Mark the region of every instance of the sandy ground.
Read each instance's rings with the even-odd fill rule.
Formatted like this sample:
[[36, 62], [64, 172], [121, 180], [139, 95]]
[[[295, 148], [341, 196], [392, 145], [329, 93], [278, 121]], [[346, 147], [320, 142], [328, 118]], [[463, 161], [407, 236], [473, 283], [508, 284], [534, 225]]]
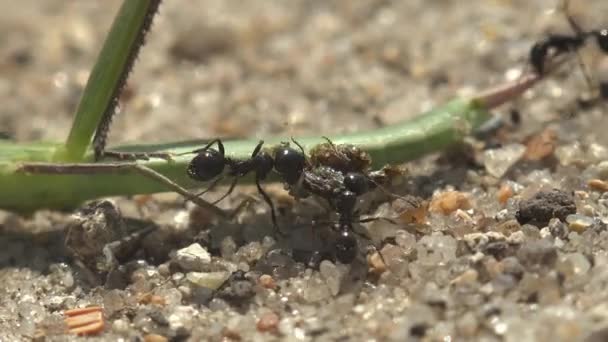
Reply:
[[[472, 140], [456, 153], [430, 156], [407, 166], [412, 177], [392, 191], [431, 200], [436, 207], [449, 200], [460, 210], [436, 210], [417, 225], [392, 225], [378, 222], [366, 225], [376, 244], [388, 236], [394, 237], [382, 248], [389, 270], [368, 274], [363, 259], [349, 266], [327, 261], [308, 269], [291, 251], [305, 239], [319, 239], [295, 229], [290, 239], [263, 237], [272, 232], [266, 206], [259, 200], [232, 225], [220, 226], [172, 194], [150, 198], [120, 199], [87, 207], [76, 220], [68, 213], [42, 211], [27, 219], [2, 211], [0, 220], [0, 340], [75, 340], [79, 337], [64, 334], [63, 310], [91, 305], [104, 306], [105, 328], [98, 340], [277, 340], [365, 340], [602, 341], [608, 337], [607, 281], [608, 277], [608, 204], [603, 180], [608, 179], [605, 107], [583, 105], [588, 88], [574, 62], [520, 99], [495, 112], [505, 116], [517, 109], [523, 122], [487, 140]], [[391, 125], [455, 98], [516, 77], [532, 43], [550, 32], [570, 32], [554, 1], [497, 0], [453, 1], [437, 0], [281, 1], [202, 0], [164, 3], [123, 97], [123, 111], [113, 124], [109, 143], [177, 141], [194, 138], [334, 134]], [[0, 24], [0, 128], [17, 141], [64, 140], [85, 81], [120, 1], [86, 2], [50, 0], [1, 1]], [[64, 245], [64, 230], [88, 224], [121, 228], [157, 227], [140, 248], [106, 281], [86, 269]], [[572, 1], [572, 12], [582, 26], [591, 29], [607, 25], [608, 1]], [[311, 219], [311, 206], [291, 202], [278, 186], [268, 188], [281, 207], [282, 222]], [[581, 56], [594, 78], [603, 78], [607, 63], [592, 43]], [[399, 203], [367, 200], [372, 214], [395, 214]], [[236, 269], [247, 272], [220, 293], [210, 290]], [[255, 189], [244, 187], [224, 205], [232, 206], [242, 194], [256, 195]], [[530, 136], [550, 147], [532, 152]], [[87, 263], [85, 247], [78, 256]]]

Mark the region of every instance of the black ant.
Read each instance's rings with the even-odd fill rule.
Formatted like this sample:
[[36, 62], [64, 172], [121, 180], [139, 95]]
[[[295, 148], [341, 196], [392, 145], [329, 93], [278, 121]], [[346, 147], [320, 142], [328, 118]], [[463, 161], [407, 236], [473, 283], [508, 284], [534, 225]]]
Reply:
[[[574, 35], [556, 34], [551, 34], [544, 39], [534, 44], [529, 53], [529, 62], [539, 76], [543, 76], [545, 71], [545, 64], [547, 56], [552, 53], [553, 57], [567, 53], [576, 53], [584, 44], [590, 38], [594, 38], [601, 51], [608, 54], [608, 29], [594, 30], [586, 31], [581, 28], [567, 12], [568, 0], [563, 3], [563, 9], [569, 24], [574, 32]], [[589, 80], [587, 74], [585, 77]]]
[[[275, 228], [278, 227], [276, 217], [275, 208], [270, 198], [261, 186], [260, 182], [265, 179], [272, 169], [274, 165], [274, 161], [271, 155], [265, 151], [261, 151], [264, 141], [259, 141], [249, 159], [243, 160], [236, 160], [225, 156], [224, 146], [220, 139], [215, 139], [202, 148], [189, 152], [198, 154], [191, 161], [188, 166], [187, 171], [188, 176], [193, 179], [198, 181], [205, 182], [215, 179], [205, 190], [196, 196], [200, 196], [214, 188], [225, 176], [219, 176], [223, 173], [225, 166], [229, 167], [227, 176], [234, 177], [227, 192], [212, 204], [215, 204], [221, 201], [233, 192], [239, 178], [244, 176], [251, 172], [255, 172], [255, 182], [257, 189], [271, 209], [272, 221]], [[218, 149], [212, 148], [212, 146], [217, 143]]]
[[[227, 175], [234, 178], [227, 192], [212, 204], [218, 203], [232, 193], [239, 179], [251, 172], [255, 172], [255, 183], [258, 190], [270, 208], [273, 225], [278, 229], [276, 210], [271, 199], [261, 186], [260, 182], [264, 180], [274, 168], [288, 184], [296, 182], [305, 167], [306, 159], [302, 147], [298, 144], [302, 152], [294, 149], [285, 144], [276, 147], [273, 152], [274, 156], [262, 149], [264, 141], [260, 140], [254, 149], [249, 159], [237, 160], [226, 157], [223, 143], [219, 139], [215, 139], [202, 148], [189, 152], [197, 154], [188, 165], [187, 172], [190, 178], [198, 181], [205, 182], [215, 179], [205, 190], [196, 196], [201, 196], [212, 189], [220, 183], [224, 176], [220, 176], [227, 165], [229, 169]], [[211, 147], [217, 143], [218, 149]]]

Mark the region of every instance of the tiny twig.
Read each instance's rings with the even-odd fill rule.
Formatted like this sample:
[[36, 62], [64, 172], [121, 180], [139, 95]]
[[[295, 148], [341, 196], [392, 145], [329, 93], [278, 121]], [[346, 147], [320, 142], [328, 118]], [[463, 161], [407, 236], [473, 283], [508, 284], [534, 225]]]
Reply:
[[89, 163], [67, 164], [41, 163], [24, 163], [15, 171], [19, 173], [56, 175], [77, 174], [86, 174], [113, 173], [117, 174], [126, 173], [133, 171], [164, 184], [167, 188], [178, 193], [194, 203], [212, 212], [218, 216], [224, 218], [229, 218], [229, 214], [216, 206], [202, 199], [158, 172], [146, 166], [135, 163]]

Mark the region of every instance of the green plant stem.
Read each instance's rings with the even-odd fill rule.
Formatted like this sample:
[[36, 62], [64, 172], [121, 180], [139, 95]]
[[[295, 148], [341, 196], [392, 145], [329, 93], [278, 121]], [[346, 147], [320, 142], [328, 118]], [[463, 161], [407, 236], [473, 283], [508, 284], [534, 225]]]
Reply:
[[[89, 151], [85, 158], [91, 164], [79, 164], [85, 167], [101, 168], [99, 172], [65, 172], [61, 175], [54, 172], [37, 172], [30, 166], [34, 162], [44, 162], [48, 166], [48, 154], [55, 146], [43, 144], [11, 145], [0, 145], [0, 208], [21, 212], [30, 212], [41, 208], [70, 209], [86, 200], [107, 196], [130, 195], [172, 191], [166, 185], [156, 179], [142, 176], [137, 170], [123, 169], [118, 172], [114, 169], [105, 168], [104, 163], [93, 163], [93, 151]], [[438, 151], [462, 139], [492, 116], [487, 110], [511, 99], [533, 85], [538, 79], [533, 77], [516, 84], [506, 85], [503, 89], [493, 90], [471, 99], [456, 99], [441, 107], [426, 113], [411, 121], [371, 131], [330, 137], [336, 144], [354, 144], [371, 154], [374, 167], [406, 162], [432, 152]], [[205, 185], [188, 179], [185, 170], [193, 155], [182, 155], [171, 161], [154, 159], [137, 163], [160, 173], [185, 188], [201, 187]], [[141, 152], [162, 152], [181, 153], [200, 148], [204, 141], [165, 144], [124, 146], [113, 149], [118, 151]], [[249, 157], [258, 140], [235, 140], [224, 142], [227, 155], [233, 158], [244, 159]], [[296, 138], [307, 150], [324, 141], [322, 137]], [[290, 137], [274, 137], [266, 140], [266, 148], [284, 141], [289, 141]], [[239, 184], [251, 183], [253, 179], [245, 177]], [[49, 164], [60, 168], [66, 164]]]
[[143, 35], [147, 32], [146, 23], [149, 27], [149, 11], [156, 10], [155, 6], [158, 6], [158, 1], [150, 0], [128, 0], [123, 2], [90, 75], [78, 106], [75, 118], [70, 132], [64, 147], [58, 149], [53, 158], [56, 161], [82, 161], [85, 154], [95, 134], [103, 120], [109, 121], [115, 109], [120, 91], [133, 64], [136, 55], [143, 42]]

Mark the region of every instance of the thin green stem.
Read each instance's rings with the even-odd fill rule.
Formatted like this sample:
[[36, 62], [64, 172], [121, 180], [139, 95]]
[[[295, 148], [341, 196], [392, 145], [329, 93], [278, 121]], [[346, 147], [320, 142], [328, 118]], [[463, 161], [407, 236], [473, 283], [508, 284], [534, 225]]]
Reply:
[[105, 135], [109, 127], [109, 123], [117, 105], [118, 97], [138, 52], [151, 21], [151, 13], [156, 12], [159, 0], [129, 0], [124, 2], [115, 19], [94, 67], [91, 73], [78, 106], [71, 130], [64, 147], [59, 148], [53, 159], [57, 161], [82, 161], [85, 154], [95, 134], [99, 131], [103, 136], [103, 141], [105, 145]]

